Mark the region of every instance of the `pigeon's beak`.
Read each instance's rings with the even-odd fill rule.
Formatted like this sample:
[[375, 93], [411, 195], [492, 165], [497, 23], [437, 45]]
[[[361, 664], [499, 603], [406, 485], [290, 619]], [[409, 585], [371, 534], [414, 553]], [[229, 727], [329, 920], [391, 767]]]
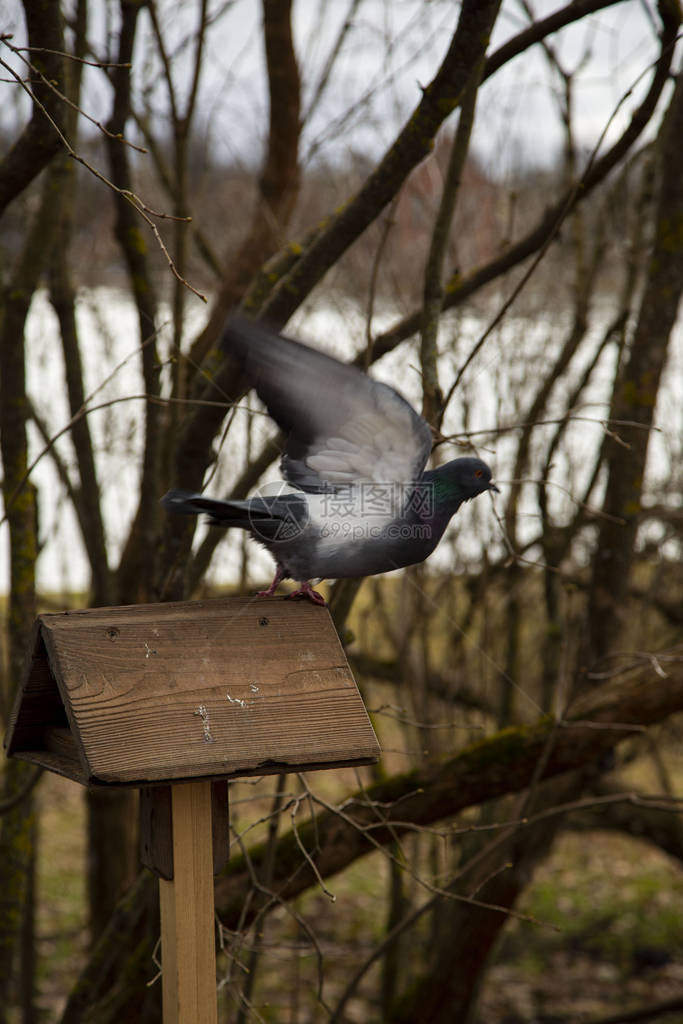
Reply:
[[500, 492], [499, 488], [498, 488], [494, 482], [490, 482], [488, 486], [488, 490], [499, 494]]

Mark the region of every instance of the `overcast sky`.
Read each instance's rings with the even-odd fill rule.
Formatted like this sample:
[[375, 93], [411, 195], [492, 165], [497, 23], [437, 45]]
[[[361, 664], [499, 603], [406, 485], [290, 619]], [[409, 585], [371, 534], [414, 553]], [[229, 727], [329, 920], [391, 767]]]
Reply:
[[[420, 86], [429, 83], [442, 59], [458, 16], [459, 5], [450, 0], [362, 0], [355, 4], [352, 22], [332, 82], [304, 133], [304, 160], [314, 152], [318, 159], [335, 160], [350, 150], [379, 156], [420, 98]], [[655, 4], [649, 0], [628, 0], [558, 33], [551, 41], [565, 70], [575, 72], [575, 125], [578, 142], [590, 150], [627, 90], [636, 87], [613, 121], [612, 133], [620, 130], [646, 87], [649, 75], [639, 78], [657, 53]], [[216, 18], [204, 55], [199, 109], [206, 136], [222, 160], [258, 160], [267, 124], [267, 98], [260, 27], [262, 5], [256, 0], [237, 0], [229, 5], [221, 1], [209, 5]], [[481, 90], [473, 146], [491, 172], [503, 174], [518, 161], [549, 164], [562, 141], [557, 113], [558, 77], [550, 70], [542, 50], [538, 45], [497, 73]], [[354, 0], [294, 0], [294, 26], [307, 106], [340, 26], [346, 19]], [[171, 53], [192, 28], [200, 5], [159, 0]], [[528, 23], [519, 0], [504, 0], [492, 43], [493, 49]], [[98, 121], [107, 117], [110, 89], [98, 71], [88, 75], [83, 105]], [[25, 41], [19, 0], [0, 0], [0, 23], [15, 34], [15, 42]], [[154, 79], [155, 67], [144, 39], [150, 28], [143, 12], [137, 57], [138, 81]], [[102, 51], [107, 30], [107, 10], [116, 12], [116, 5], [92, 4], [91, 36]], [[11, 118], [17, 86], [5, 85], [0, 118]], [[188, 80], [188, 48], [181, 49], [176, 61], [178, 83]], [[555, 0], [532, 0], [537, 16], [544, 16], [563, 5]], [[165, 92], [160, 88], [147, 94], [159, 113], [164, 109]]]
[[[319, 160], [340, 160], [350, 151], [379, 157], [420, 98], [420, 86], [432, 80], [457, 22], [458, 5], [448, 0], [361, 0], [334, 77], [304, 135], [304, 161], [314, 149]], [[257, 161], [267, 124], [267, 100], [260, 28], [261, 8], [257, 0], [236, 0], [211, 30], [203, 64], [199, 110], [208, 141], [223, 160]], [[629, 0], [558, 35], [552, 42], [566, 71], [581, 67], [576, 76], [576, 135], [583, 147], [592, 148], [626, 91], [650, 65], [657, 49], [651, 3]], [[561, 142], [555, 95], [558, 84], [538, 46], [503, 69], [484, 85], [478, 105], [474, 145], [490, 172], [501, 177], [520, 160], [549, 163]], [[332, 43], [352, 0], [295, 0], [295, 34], [304, 85], [304, 110], [313, 95]], [[75, 523], [68, 509], [47, 504], [52, 516], [42, 509], [49, 540], [39, 562], [40, 586], [84, 587], [89, 576]], [[44, 394], [47, 386], [38, 375], [59, 372], [41, 351], [53, 351], [54, 315], [34, 302], [29, 324], [29, 380], [34, 394]], [[122, 426], [123, 458], [115, 473], [103, 473], [105, 486], [118, 486], [126, 472], [132, 475], [125, 495], [105, 501], [105, 511], [111, 515], [110, 537], [123, 536], [122, 500], [134, 501], [137, 458], [130, 459]], [[198, 11], [198, 3], [158, 1], [171, 52], [186, 35]], [[100, 71], [88, 73], [82, 106], [97, 120], [107, 119], [111, 99], [109, 86]], [[147, 14], [142, 12], [140, 45], [135, 62], [138, 90], [146, 82], [156, 82]], [[494, 49], [526, 24], [518, 0], [505, 0], [492, 45]], [[15, 33], [14, 44], [26, 44], [19, 0], [0, 0], [0, 31]], [[22, 115], [16, 104], [22, 93], [15, 84], [0, 82], [0, 124], [17, 127]], [[621, 108], [612, 128], [620, 131], [650, 80], [646, 73]], [[90, 28], [99, 53], [103, 51], [107, 27], [104, 13], [117, 5], [93, 2], [98, 18]], [[60, 495], [49, 460], [43, 460], [34, 476], [46, 494]], [[157, 116], [157, 134], [163, 134], [164, 94], [158, 86], [148, 96]], [[181, 50], [175, 64], [179, 87], [187, 83], [188, 65]], [[0, 546], [0, 590], [7, 588], [6, 540]], [[120, 324], [135, 311], [117, 307], [104, 315]], [[546, 15], [561, 4], [535, 0], [537, 14]], [[98, 359], [97, 335], [88, 336], [86, 352]], [[68, 420], [67, 410], [52, 411], [59, 427]], [[117, 384], [134, 392], [140, 388], [117, 375]], [[117, 333], [119, 340], [135, 336], [135, 326]], [[3, 55], [15, 68], [20, 66], [5, 46]], [[96, 300], [108, 310], [109, 295]]]

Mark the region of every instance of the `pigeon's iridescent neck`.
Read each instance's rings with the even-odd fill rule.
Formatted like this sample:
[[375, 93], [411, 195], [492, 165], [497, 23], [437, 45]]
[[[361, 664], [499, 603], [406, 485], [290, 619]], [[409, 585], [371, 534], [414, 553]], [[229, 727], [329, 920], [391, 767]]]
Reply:
[[432, 513], [428, 518], [432, 521], [439, 522], [443, 520], [448, 521], [456, 512], [466, 497], [458, 483], [451, 475], [436, 469], [425, 472], [422, 479], [431, 494]]

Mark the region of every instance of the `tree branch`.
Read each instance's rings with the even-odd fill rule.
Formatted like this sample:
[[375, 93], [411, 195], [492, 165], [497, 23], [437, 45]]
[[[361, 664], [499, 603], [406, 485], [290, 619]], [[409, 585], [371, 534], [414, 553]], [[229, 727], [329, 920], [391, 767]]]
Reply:
[[[481, 288], [495, 280], [549, 243], [575, 205], [582, 201], [614, 168], [646, 127], [655, 111], [659, 99], [669, 77], [679, 22], [672, 11], [667, 9], [664, 18], [660, 53], [650, 87], [643, 101], [634, 113], [628, 126], [614, 145], [601, 157], [592, 162], [577, 183], [567, 190], [544, 214], [535, 227], [503, 253], [482, 267], [473, 270], [466, 276], [453, 275], [446, 285], [443, 309], [448, 310], [461, 304]], [[378, 359], [419, 330], [420, 312], [414, 311], [381, 335], [376, 337], [373, 346], [373, 358]], [[660, 10], [667, 8], [667, 4], [661, 3]]]
[[[40, 104], [33, 102], [31, 118], [21, 134], [0, 162], [0, 216], [11, 201], [29, 185], [59, 149], [60, 141], [58, 133], [52, 129], [46, 117], [46, 111], [55, 124], [62, 126], [64, 117], [64, 105], [54, 92], [44, 86], [38, 73], [30, 72], [30, 91], [33, 96], [40, 97]], [[62, 82], [64, 77], [64, 44], [62, 18], [59, 3], [43, 3], [38, 0], [23, 0], [30, 49], [36, 54], [33, 58], [35, 68], [49, 80]]]
[[456, 30], [445, 58], [433, 81], [424, 89], [422, 99], [395, 141], [360, 190], [332, 220], [328, 228], [311, 246], [275, 289], [262, 312], [274, 326], [282, 326], [328, 270], [379, 214], [395, 194], [410, 172], [429, 152], [434, 136], [445, 119], [461, 102], [464, 91], [478, 62], [484, 54], [500, 5], [498, 0], [464, 0]]
[[[140, 341], [150, 343], [141, 345], [141, 366], [146, 394], [152, 398], [160, 394], [160, 362], [154, 337], [156, 332], [157, 304], [147, 257], [147, 246], [137, 224], [134, 207], [127, 197], [132, 194], [132, 178], [127, 150], [118, 143], [116, 136], [123, 134], [130, 112], [131, 65], [140, 4], [121, 1], [121, 26], [119, 30], [117, 64], [112, 71], [114, 97], [106, 141], [112, 177], [115, 184], [116, 236], [125, 260], [137, 311]], [[162, 409], [151, 399], [145, 406], [145, 439], [138, 507], [120, 562], [117, 575], [120, 599], [125, 603], [149, 599], [158, 549], [157, 535], [161, 445]]]
[[[434, 770], [409, 772], [377, 783], [346, 799], [342, 809], [327, 810], [297, 828], [298, 840], [291, 831], [277, 841], [272, 886], [279, 900], [289, 900], [317, 883], [317, 876], [301, 853], [299, 842], [315, 854], [316, 873], [324, 879], [342, 870], [358, 858], [394, 842], [399, 835], [450, 817], [471, 806], [526, 788], [536, 776], [540, 757], [545, 759], [541, 778], [552, 778], [593, 762], [627, 738], [683, 709], [683, 650], [659, 658], [667, 663], [667, 679], [663, 682], [645, 657], [642, 668], [586, 694], [559, 724], [547, 716], [530, 725], [510, 727], [464, 750]], [[157, 881], [150, 876], [140, 876], [133, 905], [127, 902], [125, 915], [116, 914], [86, 966], [66, 1008], [62, 1024], [86, 1024], [106, 991], [131, 1023], [138, 1020], [144, 994], [139, 987], [127, 985], [125, 972], [132, 971], [137, 978], [145, 956], [151, 962], [153, 939], [144, 937], [147, 899]], [[234, 859], [216, 882], [216, 906], [225, 927], [232, 928], [249, 922], [249, 911], [244, 915], [244, 897], [250, 882], [250, 871], [245, 856]], [[263, 843], [247, 852], [252, 869], [260, 870], [267, 852]], [[112, 1024], [123, 1017], [98, 1015], [98, 1024]]]
[[232, 269], [221, 290], [205, 327], [192, 346], [190, 360], [192, 364], [200, 365], [220, 333], [226, 315], [242, 298], [249, 283], [258, 269], [282, 244], [284, 231], [294, 209], [300, 186], [299, 147], [301, 128], [301, 85], [291, 26], [291, 0], [262, 0], [264, 16], [264, 38], [270, 105], [268, 144], [259, 181], [259, 195], [249, 232], [237, 253], [229, 253], [224, 262]]
[[443, 299], [442, 274], [452, 223], [460, 188], [460, 183], [468, 152], [483, 62], [483, 58], [473, 72], [462, 102], [456, 133], [453, 141], [440, 203], [433, 227], [430, 247], [425, 269], [424, 279], [420, 353], [423, 395], [422, 415], [435, 430], [439, 430], [445, 411], [444, 397], [439, 384], [437, 364], [437, 343], [438, 325]]

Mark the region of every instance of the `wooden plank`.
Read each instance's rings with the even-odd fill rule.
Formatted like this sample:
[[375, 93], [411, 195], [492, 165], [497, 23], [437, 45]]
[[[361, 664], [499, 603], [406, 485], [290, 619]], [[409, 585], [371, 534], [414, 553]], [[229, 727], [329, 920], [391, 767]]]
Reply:
[[105, 609], [42, 617], [48, 653], [89, 767], [91, 782], [130, 784], [215, 775], [262, 774], [377, 761], [379, 747], [327, 609], [312, 604], [238, 597], [219, 600]]
[[68, 761], [79, 764], [79, 751], [74, 737], [68, 726], [49, 726], [44, 729], [42, 738], [45, 749], [50, 752]]
[[9, 756], [22, 749], [39, 749], [42, 745], [42, 734], [46, 724], [57, 725], [68, 725], [66, 712], [48, 661], [46, 649], [41, 633], [41, 624], [38, 619], [34, 626], [21, 680], [9, 720], [5, 744]]
[[12, 754], [12, 756], [29, 763], [37, 765], [85, 786], [89, 784], [88, 776], [79, 763], [65, 759], [63, 755], [58, 755], [43, 749], [37, 750], [24, 750]]
[[[158, 877], [171, 880], [174, 873], [172, 827], [172, 797], [170, 784], [140, 788], [140, 834], [139, 851], [141, 864], [153, 871]], [[212, 859], [214, 876], [223, 870], [229, 859], [229, 809], [227, 780], [211, 780]]]
[[30, 644], [28, 648], [21, 680], [10, 716], [4, 743], [8, 757], [14, 756], [49, 769], [83, 784], [87, 782], [90, 774], [79, 739], [70, 729], [69, 716], [50, 663], [44, 639], [41, 618], [34, 623]]
[[227, 780], [221, 779], [212, 781], [211, 786], [212, 812], [212, 837], [213, 859], [213, 875], [219, 874], [228, 863], [230, 847], [229, 820], [229, 789]]
[[172, 796], [174, 881], [160, 880], [163, 1024], [217, 1024], [216, 973], [211, 813], [211, 784], [207, 782], [173, 785]]
[[154, 872], [158, 877], [168, 880], [173, 879], [172, 796], [170, 784], [165, 786], [141, 787], [139, 805], [140, 822], [139, 839], [139, 852], [141, 864]]

